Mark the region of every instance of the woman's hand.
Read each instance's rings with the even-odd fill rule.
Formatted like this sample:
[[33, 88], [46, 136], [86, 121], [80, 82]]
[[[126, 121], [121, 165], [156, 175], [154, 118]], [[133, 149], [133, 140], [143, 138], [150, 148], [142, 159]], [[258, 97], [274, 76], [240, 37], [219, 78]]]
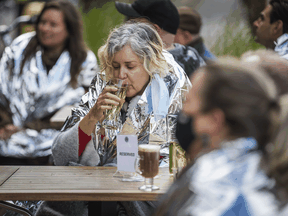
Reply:
[[13, 125], [13, 124], [9, 124], [0, 129], [0, 139], [5, 140], [9, 139], [13, 134], [19, 131], [19, 128]]
[[121, 101], [121, 99], [117, 96], [115, 94], [118, 90], [116, 87], [112, 86], [106, 86], [102, 92], [99, 96], [96, 103], [92, 108], [88, 114], [88, 115], [90, 119], [94, 119], [96, 120], [95, 124], [96, 123], [103, 120], [105, 111], [106, 110], [112, 109], [112, 105], [118, 106]]
[[105, 110], [107, 110], [112, 109], [112, 105], [118, 106], [116, 105], [118, 105], [122, 102], [120, 98], [114, 94], [119, 90], [116, 87], [112, 86], [106, 86], [103, 90], [101, 94], [99, 96], [96, 103], [95, 104], [91, 109], [87, 115], [82, 119], [79, 125], [82, 131], [88, 135], [90, 135], [92, 132], [96, 123], [99, 121], [102, 122], [104, 118]]

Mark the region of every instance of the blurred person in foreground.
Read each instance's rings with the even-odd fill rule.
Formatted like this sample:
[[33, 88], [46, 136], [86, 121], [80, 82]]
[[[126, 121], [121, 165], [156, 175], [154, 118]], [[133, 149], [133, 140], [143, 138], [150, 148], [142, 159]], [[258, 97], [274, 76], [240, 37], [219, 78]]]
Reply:
[[288, 61], [288, 0], [270, 0], [268, 5], [265, 8], [260, 14], [259, 18], [253, 23], [256, 29], [256, 36], [255, 41], [263, 45], [268, 49], [272, 49]]
[[205, 65], [204, 61], [197, 51], [197, 50], [191, 47], [175, 43], [174, 42], [175, 35], [179, 26], [179, 15], [176, 6], [169, 0], [137, 0], [130, 4], [118, 2], [115, 2], [116, 9], [122, 14], [125, 15], [127, 20], [131, 20], [132, 19], [141, 22], [147, 22], [153, 25], [160, 36], [163, 42], [165, 49], [172, 54], [175, 60], [184, 70], [189, 77], [198, 67]]
[[[281, 112], [280, 119], [281, 121], [286, 119], [288, 112], [288, 72], [287, 74], [288, 68], [288, 61], [284, 59], [272, 50], [260, 50], [254, 51], [249, 51], [245, 53], [241, 56], [241, 61], [245, 63], [245, 64], [250, 63], [256, 66], [256, 65], [262, 68], [270, 77], [275, 83], [277, 88], [278, 93], [280, 97], [279, 102], [281, 108]], [[191, 162], [207, 152], [211, 150], [207, 148], [203, 149], [202, 144], [200, 137], [192, 143], [190, 143], [188, 153], [189, 151], [189, 155]]]
[[281, 110], [280, 120], [281, 124], [273, 141], [266, 146], [264, 154], [262, 158], [262, 162], [261, 166], [270, 178], [275, 180], [275, 183], [273, 189], [275, 195], [279, 203], [278, 205], [283, 208], [282, 213], [283, 216], [288, 214], [287, 199], [288, 201], [288, 182], [286, 170], [287, 170], [287, 158], [288, 144], [287, 140], [288, 122], [288, 77], [288, 62], [275, 53], [269, 50], [259, 50], [255, 51], [250, 51], [243, 54], [241, 58], [242, 62], [248, 63], [252, 63], [259, 66], [265, 70], [269, 75], [273, 79], [277, 86], [280, 98], [279, 97], [279, 102]]
[[279, 110], [277, 89], [273, 81], [264, 71], [251, 64], [244, 65], [239, 61], [228, 58], [201, 68], [191, 77], [193, 87], [188, 94], [187, 99], [179, 118], [176, 134], [180, 144], [186, 150], [196, 137], [202, 137], [203, 150], [208, 149], [210, 151], [196, 159], [195, 163], [188, 166], [182, 174], [161, 199], [160, 203], [154, 215], [160, 216], [165, 215], [240, 215], [279, 215], [282, 211], [273, 191], [274, 179], [270, 179], [260, 167], [262, 156], [266, 154], [266, 148], [273, 139], [279, 124]]
[[0, 133], [0, 155], [6, 157], [21, 158], [19, 159], [45, 157], [51, 155], [51, 148], [53, 140], [59, 132], [60, 128], [56, 129], [52, 129], [49, 121], [53, 114], [61, 108], [67, 105], [71, 105], [79, 102], [79, 99], [85, 92], [84, 88], [89, 86], [96, 73], [97, 63], [95, 55], [87, 49], [83, 40], [81, 15], [71, 2], [65, 1], [51, 1], [44, 6], [36, 22], [36, 31], [20, 35], [14, 40], [10, 46], [6, 48], [0, 63], [0, 108], [1, 112]]
[[204, 44], [203, 39], [200, 35], [200, 32], [202, 24], [202, 20], [200, 14], [195, 10], [189, 7], [184, 6], [179, 8], [178, 9], [178, 10], [180, 21], [179, 27], [175, 36], [174, 42], [177, 43], [181, 44], [185, 46], [190, 46], [196, 49], [199, 54], [205, 61], [205, 62], [209, 60], [215, 60], [216, 58], [207, 48]]
[[[72, 110], [72, 114], [64, 124], [62, 131], [57, 137], [53, 144], [52, 151], [55, 165], [61, 166], [66, 165], [79, 164], [87, 166], [117, 166], [116, 137], [117, 134], [136, 134], [138, 137], [138, 144], [147, 144], [151, 142], [152, 135], [157, 134], [165, 134], [165, 118], [168, 113], [174, 113], [178, 111], [175, 106], [177, 103], [177, 88], [182, 87], [190, 88], [191, 84], [187, 76], [182, 69], [168, 52], [163, 50], [163, 45], [160, 37], [153, 27], [148, 24], [131, 22], [122, 25], [111, 32], [105, 44], [99, 49], [98, 54], [102, 71], [105, 73], [106, 81], [113, 77], [127, 80], [129, 85], [124, 104], [113, 92], [118, 91], [114, 87], [106, 86], [101, 73], [97, 74], [93, 80], [88, 93], [83, 96], [79, 107]], [[103, 112], [112, 108], [111, 105], [119, 105], [119, 102], [123, 104], [119, 118], [121, 127], [117, 130], [111, 132], [109, 137], [103, 137], [108, 140], [107, 146], [109, 150], [104, 155], [100, 156], [94, 146], [91, 134], [95, 132], [95, 125], [103, 120], [104, 117]], [[36, 215], [73, 215], [83, 215], [88, 206], [83, 202], [68, 202], [57, 204], [54, 202], [44, 202]], [[153, 202], [120, 202], [120, 209], [125, 212], [125, 215], [151, 215], [151, 212], [155, 207]], [[160, 155], [165, 156], [168, 147], [164, 147], [160, 151]], [[165, 140], [164, 136], [161, 140]]]

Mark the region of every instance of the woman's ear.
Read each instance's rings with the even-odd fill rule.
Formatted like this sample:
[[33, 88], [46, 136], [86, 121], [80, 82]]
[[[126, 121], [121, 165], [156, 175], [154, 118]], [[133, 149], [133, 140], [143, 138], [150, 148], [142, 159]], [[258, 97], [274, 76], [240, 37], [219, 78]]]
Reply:
[[225, 116], [224, 112], [220, 109], [214, 109], [211, 113], [212, 118], [212, 122], [213, 122], [211, 126], [213, 127], [213, 132], [217, 133], [222, 130], [223, 130], [226, 124], [225, 123]]

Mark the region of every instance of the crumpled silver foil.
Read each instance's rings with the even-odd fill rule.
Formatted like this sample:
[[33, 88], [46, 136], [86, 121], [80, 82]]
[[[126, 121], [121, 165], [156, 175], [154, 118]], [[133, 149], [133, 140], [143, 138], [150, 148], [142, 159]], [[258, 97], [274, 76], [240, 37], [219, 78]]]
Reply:
[[[41, 47], [36, 51], [36, 55], [26, 62], [24, 66], [22, 75], [20, 75], [20, 69], [22, 54], [29, 41], [35, 34], [34, 32], [24, 34], [15, 39], [11, 45], [5, 49], [0, 64], [0, 105], [1, 115], [6, 122], [2, 123], [1, 127], [8, 123], [16, 126], [21, 130], [14, 134], [8, 140], [0, 140], [0, 155], [5, 156], [21, 158], [33, 158], [51, 155], [51, 148], [53, 140], [60, 131], [50, 128], [48, 119], [46, 127], [41, 122], [42, 120], [50, 117], [61, 108], [67, 105], [72, 105], [78, 103], [80, 98], [84, 93], [84, 89], [81, 87], [74, 89], [69, 85], [70, 77], [70, 66], [71, 60], [68, 51], [63, 52], [52, 69], [50, 70], [48, 75], [42, 61], [42, 51]], [[83, 70], [79, 73], [78, 82], [79, 86], [90, 84], [98, 69], [95, 55], [89, 50], [86, 61], [82, 65]], [[31, 128], [30, 125], [37, 121], [41, 121], [37, 128]]]
[[[33, 216], [36, 212], [38, 207], [41, 203], [43, 201], [7, 201], [10, 202], [12, 204], [19, 206], [28, 210], [32, 213]], [[14, 212], [14, 211], [7, 210], [7, 212], [2, 216], [22, 216], [22, 214]]]
[[[135, 97], [130, 101], [126, 115], [126, 119], [125, 123], [119, 122], [120, 128], [116, 131], [107, 131], [104, 140], [100, 141], [99, 125], [95, 128], [98, 128], [93, 136], [94, 144], [100, 157], [100, 165], [106, 165], [110, 163], [116, 163], [117, 161], [116, 154], [117, 156], [116, 135], [119, 134], [133, 134], [138, 136], [138, 144], [147, 144], [152, 143], [161, 145], [160, 156], [169, 156], [169, 151], [166, 139], [166, 117], [156, 120], [152, 109], [151, 108], [151, 99], [143, 96], [150, 84], [149, 84], [141, 97]], [[79, 107], [72, 110], [72, 114], [65, 122], [62, 131], [64, 131], [73, 126], [85, 116], [94, 105], [96, 103], [97, 99], [105, 86], [105, 82], [101, 74], [97, 74], [92, 82], [88, 93], [83, 96]], [[170, 68], [168, 75], [163, 78], [168, 89], [170, 98], [170, 104], [168, 112], [172, 114], [179, 112], [181, 108], [179, 101], [181, 99], [179, 93], [179, 88], [191, 88], [191, 83], [182, 68], [177, 64]], [[121, 111], [119, 121], [123, 118]]]

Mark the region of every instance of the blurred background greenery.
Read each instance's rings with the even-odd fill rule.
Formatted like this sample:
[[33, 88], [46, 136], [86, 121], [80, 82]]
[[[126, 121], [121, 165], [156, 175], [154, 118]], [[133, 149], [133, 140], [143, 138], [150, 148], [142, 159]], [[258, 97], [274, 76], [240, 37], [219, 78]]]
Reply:
[[217, 38], [215, 44], [211, 48], [211, 52], [217, 56], [219, 57], [222, 56], [230, 56], [239, 57], [245, 52], [250, 50], [265, 49], [265, 47], [255, 42], [250, 29], [248, 26], [242, 26], [230, 24], [225, 26], [223, 34]]
[[[217, 56], [224, 56], [228, 55], [232, 56], [239, 57], [245, 52], [249, 50], [256, 50], [264, 47], [256, 43], [253, 38], [251, 30], [253, 30], [253, 20], [255, 20], [259, 13], [265, 5], [265, 0], [240, 0], [240, 4], [237, 0], [211, 0], [211, 2], [207, 3], [203, 0], [172, 0], [177, 7], [185, 5], [192, 7], [199, 11], [203, 20], [202, 35], [205, 41], [206, 46]], [[84, 29], [84, 38], [88, 46], [95, 54], [97, 57], [97, 51], [105, 42], [111, 29], [121, 24], [124, 20], [124, 16], [118, 12], [115, 6], [115, 0], [68, 0], [71, 1], [78, 1], [83, 19]], [[40, 11], [44, 4], [44, 1], [39, 1], [42, 3], [33, 2], [33, 7], [25, 6], [31, 0], [16, 0], [21, 7], [22, 4], [22, 14], [34, 15]], [[123, 2], [130, 3], [134, 2], [134, 0], [117, 0]], [[34, 29], [25, 29], [24, 33]]]
[[[108, 36], [110, 30], [119, 25], [123, 22], [124, 16], [116, 10], [114, 2], [108, 2], [100, 8], [95, 8], [95, 7], [86, 13], [82, 12], [83, 19], [84, 25], [84, 37], [87, 44], [92, 51], [97, 55], [97, 52], [101, 45], [103, 45]], [[219, 36], [214, 44], [211, 48], [211, 52], [218, 56], [224, 56], [228, 55], [236, 57], [240, 57], [243, 53], [249, 50], [256, 50], [264, 47], [255, 42], [251, 33], [250, 28], [246, 25], [241, 26], [240, 24], [230, 23], [225, 26], [223, 33]]]
[[84, 13], [82, 9], [82, 12], [84, 28], [84, 38], [88, 46], [95, 54], [96, 56], [98, 50], [105, 42], [109, 34], [110, 30], [124, 22], [123, 21], [125, 17], [117, 11], [115, 7], [115, 3], [113, 2], [109, 2], [105, 4], [100, 8], [94, 8], [89, 11], [90, 12]]

